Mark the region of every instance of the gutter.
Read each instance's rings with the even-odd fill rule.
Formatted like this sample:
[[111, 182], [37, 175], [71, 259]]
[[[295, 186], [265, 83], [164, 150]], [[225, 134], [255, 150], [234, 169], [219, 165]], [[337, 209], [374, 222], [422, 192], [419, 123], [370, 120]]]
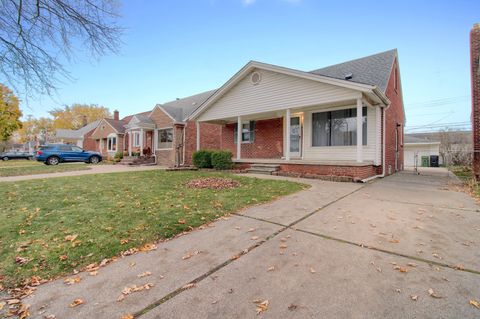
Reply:
[[381, 178], [385, 177], [386, 169], [385, 170], [386, 158], [385, 146], [386, 144], [385, 140], [386, 131], [385, 127], [386, 119], [385, 112], [385, 108], [381, 108], [382, 112], [383, 120], [382, 128], [383, 132], [382, 137], [382, 174], [372, 176], [365, 179], [361, 180], [362, 183], [366, 183], [377, 178]]

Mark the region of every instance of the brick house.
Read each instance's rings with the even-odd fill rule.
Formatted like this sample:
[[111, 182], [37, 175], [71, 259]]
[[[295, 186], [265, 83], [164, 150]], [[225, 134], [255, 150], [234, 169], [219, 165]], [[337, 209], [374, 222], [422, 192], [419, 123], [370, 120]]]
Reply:
[[[191, 165], [191, 159], [196, 147], [196, 133], [195, 122], [187, 121], [187, 117], [213, 93], [213, 90], [196, 95], [157, 105], [150, 111], [130, 115], [120, 119], [118, 110], [114, 112], [114, 117], [102, 119], [89, 138], [93, 141], [93, 146], [90, 150], [99, 151], [104, 157], [113, 158], [117, 152], [125, 153], [124, 162], [129, 163], [157, 163], [158, 165], [175, 166]], [[220, 145], [219, 135], [221, 131], [221, 127], [207, 123], [202, 123], [201, 128], [203, 135], [201, 147], [211, 149], [218, 149]]]
[[242, 167], [274, 167], [278, 174], [301, 176], [313, 176], [318, 175], [339, 176], [352, 180], [363, 180], [371, 177], [388, 175], [403, 169], [403, 129], [405, 121], [397, 50], [392, 50], [308, 72], [252, 61], [247, 64], [215, 92], [188, 117], [188, 123], [196, 122], [197, 134], [188, 134], [186, 143], [193, 143], [192, 138], [196, 135], [196, 149], [202, 149], [207, 135], [202, 129], [205, 124], [217, 125], [221, 128], [218, 135], [220, 148], [232, 151], [235, 163]]
[[480, 178], [480, 23], [476, 23], [473, 27], [470, 33], [471, 67], [472, 105], [472, 109], [471, 118], [472, 122], [473, 150], [473, 168], [474, 174], [477, 179]]

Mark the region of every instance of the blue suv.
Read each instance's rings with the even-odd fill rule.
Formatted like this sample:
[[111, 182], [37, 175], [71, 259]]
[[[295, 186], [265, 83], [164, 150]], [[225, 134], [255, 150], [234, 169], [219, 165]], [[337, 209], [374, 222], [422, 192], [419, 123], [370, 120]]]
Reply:
[[57, 165], [61, 162], [83, 162], [87, 163], [96, 164], [102, 161], [102, 157], [100, 153], [96, 152], [86, 151], [74, 145], [62, 144], [52, 144], [50, 145], [45, 145], [40, 147], [35, 156], [36, 160], [44, 163], [47, 165]]

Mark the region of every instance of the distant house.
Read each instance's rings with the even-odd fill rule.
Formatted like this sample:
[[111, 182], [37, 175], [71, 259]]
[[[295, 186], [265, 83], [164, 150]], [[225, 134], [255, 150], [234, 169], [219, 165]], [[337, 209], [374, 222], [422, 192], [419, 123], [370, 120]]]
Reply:
[[[385, 52], [308, 72], [253, 61], [248, 63], [202, 104], [189, 118], [200, 124], [210, 123], [221, 126], [221, 148], [233, 151], [235, 164], [248, 168], [261, 170], [266, 167], [273, 170], [278, 174], [301, 176], [317, 176], [322, 175], [346, 177], [355, 180], [366, 179], [370, 177], [387, 175], [403, 169], [403, 128], [405, 120], [397, 50], [390, 50]], [[203, 132], [198, 125], [197, 149], [202, 149]]]
[[429, 139], [412, 136], [407, 134], [405, 135], [404, 152], [404, 159], [406, 167], [424, 167], [437, 166], [443, 164], [443, 160], [440, 156], [440, 141], [430, 140]]
[[[209, 91], [192, 96], [157, 105], [150, 111], [130, 115], [120, 119], [118, 111], [114, 111], [114, 119], [103, 119], [99, 124], [90, 137], [95, 143], [94, 149], [100, 152], [106, 157], [113, 157], [120, 152], [127, 156], [123, 161], [129, 163], [138, 159], [131, 159], [132, 156], [137, 157], [143, 162], [155, 162], [160, 165], [171, 166], [192, 165], [192, 155], [196, 148], [195, 144], [197, 131], [194, 123], [187, 120], [188, 116], [211, 96], [214, 91]], [[210, 149], [220, 149], [220, 133], [221, 129], [219, 126], [205, 123], [201, 125], [203, 134], [202, 139], [202, 147]]]
[[100, 122], [102, 120], [98, 120], [91, 123], [87, 124], [81, 128], [76, 130], [64, 129], [57, 129], [55, 133], [54, 142], [74, 144], [78, 146], [87, 150], [93, 149], [94, 145], [93, 141], [89, 138]]

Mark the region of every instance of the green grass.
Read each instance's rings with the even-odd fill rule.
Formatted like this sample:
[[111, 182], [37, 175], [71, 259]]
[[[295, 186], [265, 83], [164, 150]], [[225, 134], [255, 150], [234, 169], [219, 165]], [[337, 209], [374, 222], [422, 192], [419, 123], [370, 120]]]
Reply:
[[84, 164], [61, 164], [53, 166], [48, 166], [42, 163], [38, 163], [41, 165], [17, 166], [13, 165], [4, 167], [0, 165], [0, 177], [16, 176], [29, 175], [42, 174], [72, 171], [87, 170], [91, 168]]
[[0, 168], [9, 167], [22, 167], [39, 166], [44, 165], [44, 164], [35, 160], [10, 160], [6, 161], [0, 160]]
[[473, 175], [471, 167], [465, 166], [453, 166], [449, 168], [457, 177], [463, 181], [467, 182], [473, 178]]
[[[122, 251], [176, 235], [246, 206], [270, 201], [275, 198], [301, 190], [305, 185], [291, 182], [257, 179], [224, 173], [146, 171], [143, 172], [104, 174], [3, 183], [0, 189], [0, 277], [4, 276], [3, 286], [11, 287], [34, 275], [46, 279], [60, 276], [93, 262], [119, 255]], [[192, 189], [184, 186], [191, 179], [210, 176], [227, 177], [240, 181], [240, 187], [226, 190]], [[28, 258], [29, 262], [22, 266], [15, 263], [16, 256]], [[73, 243], [64, 239], [67, 235], [78, 235]], [[64, 262], [58, 258], [63, 255], [69, 256]]]

